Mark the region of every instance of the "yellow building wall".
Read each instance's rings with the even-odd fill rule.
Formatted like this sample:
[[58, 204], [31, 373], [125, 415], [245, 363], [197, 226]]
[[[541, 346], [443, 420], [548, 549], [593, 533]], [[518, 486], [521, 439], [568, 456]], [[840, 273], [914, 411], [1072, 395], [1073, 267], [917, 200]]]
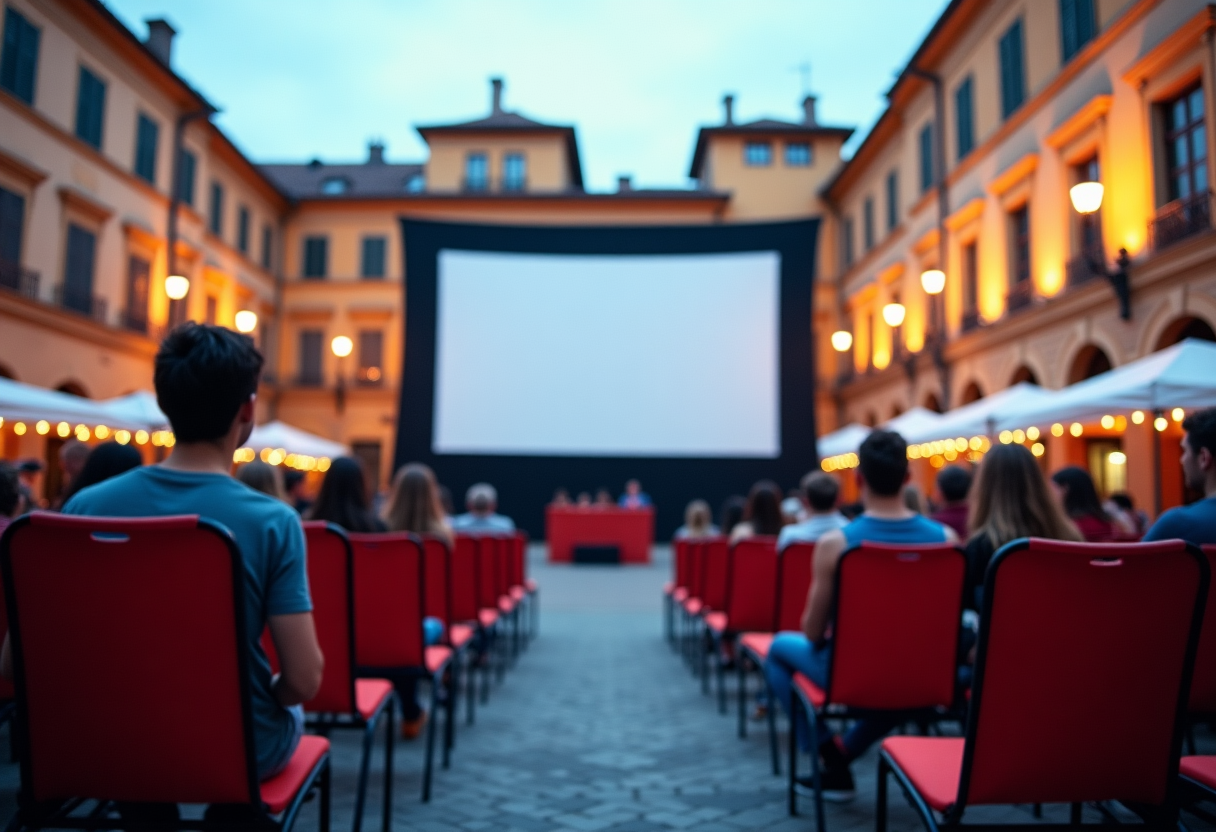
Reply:
[[481, 135], [460, 133], [432, 135], [429, 142], [430, 155], [426, 167], [427, 191], [439, 193], [455, 193], [464, 190], [466, 157], [471, 153], [486, 153], [488, 162], [491, 192], [500, 190], [503, 177], [504, 156], [509, 153], [524, 153], [526, 160], [527, 190], [531, 192], [562, 192], [571, 187], [567, 157], [567, 145], [564, 135], [558, 133], [506, 135], [499, 133], [489, 133]]

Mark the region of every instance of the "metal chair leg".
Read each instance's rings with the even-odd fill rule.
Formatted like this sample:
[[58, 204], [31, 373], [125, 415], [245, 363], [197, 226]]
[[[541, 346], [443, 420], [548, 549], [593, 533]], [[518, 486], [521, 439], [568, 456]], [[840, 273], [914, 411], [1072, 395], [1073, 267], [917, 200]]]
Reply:
[[331, 762], [327, 760], [320, 775], [319, 824], [318, 823], [319, 832], [329, 832], [331, 816]]
[[456, 665], [453, 661], [449, 666], [448, 680], [444, 690], [445, 715], [444, 732], [444, 742], [442, 766], [445, 770], [450, 768], [450, 761], [451, 751], [454, 745], [455, 704], [456, 694]]
[[880, 753], [878, 764], [876, 799], [876, 832], [886, 832], [888, 816], [888, 777], [890, 770], [885, 758]]
[[467, 701], [466, 706], [466, 724], [470, 726], [474, 725], [475, 715], [476, 691], [476, 680], [477, 676], [476, 657], [473, 651], [468, 651], [465, 659], [466, 663], [464, 677]]
[[440, 682], [437, 678], [431, 677], [431, 707], [430, 711], [432, 718], [428, 720], [427, 735], [427, 745], [425, 755], [422, 789], [422, 802], [429, 803], [431, 792], [432, 766], [434, 753], [435, 727], [437, 716], [438, 691]]
[[396, 694], [394, 693], [388, 707], [386, 723], [385, 770], [382, 819], [382, 832], [390, 832], [392, 823], [393, 763], [393, 759], [395, 740], [395, 722]]
[[367, 789], [371, 755], [373, 750], [377, 721], [371, 721], [364, 726], [363, 751], [360, 765], [355, 798], [354, 817], [352, 829], [356, 832], [360, 832], [361, 828]]
[[738, 683], [738, 735], [740, 739], [745, 739], [747, 735], [746, 722], [747, 678], [747, 660], [742, 651], [736, 659], [736, 664]]

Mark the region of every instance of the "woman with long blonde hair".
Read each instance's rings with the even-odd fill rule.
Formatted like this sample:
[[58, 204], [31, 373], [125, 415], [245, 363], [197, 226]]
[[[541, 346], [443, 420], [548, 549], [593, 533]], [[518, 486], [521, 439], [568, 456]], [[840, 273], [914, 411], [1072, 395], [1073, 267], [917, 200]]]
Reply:
[[423, 463], [411, 463], [402, 467], [395, 476], [391, 492], [384, 513], [384, 519], [390, 531], [402, 531], [436, 536], [452, 544], [452, 532], [446, 521], [436, 478], [432, 470]]
[[1054, 495], [1030, 450], [1019, 444], [993, 445], [984, 457], [972, 488], [969, 521], [970, 537], [966, 546], [969, 575], [968, 586], [974, 590], [968, 593], [967, 600], [978, 610], [987, 566], [998, 548], [1015, 539], [1037, 537], [1078, 542], [1083, 538]]

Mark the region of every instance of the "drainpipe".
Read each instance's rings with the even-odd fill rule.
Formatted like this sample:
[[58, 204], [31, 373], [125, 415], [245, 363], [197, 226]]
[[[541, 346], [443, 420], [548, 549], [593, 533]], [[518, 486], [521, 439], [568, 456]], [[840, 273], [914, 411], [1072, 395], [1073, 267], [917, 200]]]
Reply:
[[[216, 108], [207, 105], [202, 109], [184, 113], [177, 117], [174, 127], [169, 206], [168, 211], [166, 237], [167, 241], [167, 275], [177, 274], [176, 242], [178, 237], [177, 228], [178, 213], [180, 204], [180, 191], [181, 161], [185, 128], [191, 122], [198, 119], [208, 119], [217, 112]], [[171, 315], [169, 321], [170, 328], [175, 324]], [[184, 297], [179, 303], [187, 302]], [[170, 300], [171, 308], [174, 302]]]

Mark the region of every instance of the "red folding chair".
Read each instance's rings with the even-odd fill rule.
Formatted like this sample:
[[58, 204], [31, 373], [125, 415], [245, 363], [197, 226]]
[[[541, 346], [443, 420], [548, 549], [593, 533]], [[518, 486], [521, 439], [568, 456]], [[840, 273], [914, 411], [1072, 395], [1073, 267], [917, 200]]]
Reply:
[[478, 620], [488, 640], [488, 651], [494, 674], [501, 683], [505, 675], [506, 653], [504, 646], [507, 639], [498, 637], [506, 632], [508, 625], [508, 614], [503, 612], [501, 604], [500, 581], [498, 577], [500, 538], [490, 535], [473, 536], [477, 543], [476, 579], [478, 598]]
[[363, 744], [352, 829], [361, 830], [371, 756], [377, 729], [382, 719], [387, 721], [382, 826], [386, 832], [391, 828], [391, 817], [395, 694], [391, 682], [384, 679], [357, 678], [355, 661], [356, 629], [354, 595], [353, 556], [345, 531], [333, 524], [315, 521], [304, 523], [309, 585], [313, 603], [313, 615], [319, 644], [325, 659], [325, 671], [320, 689], [315, 697], [304, 705], [308, 726], [324, 737], [333, 729], [358, 729], [363, 731]]
[[731, 643], [734, 654], [738, 656], [737, 637], [744, 632], [771, 632], [774, 625], [778, 572], [776, 536], [757, 536], [737, 541], [729, 548], [727, 587], [724, 611], [708, 613], [705, 617], [706, 627], [714, 646], [720, 712], [726, 713], [725, 666], [724, 644]]
[[688, 539], [675, 539], [672, 543], [672, 579], [663, 586], [664, 622], [664, 635], [674, 648], [676, 644], [675, 615], [676, 605], [680, 604], [688, 597], [687, 584], [687, 562], [689, 543]]
[[258, 779], [250, 687], [254, 664], [246, 634], [247, 603], [244, 564], [232, 535], [220, 525], [192, 516], [139, 519], [77, 517], [39, 512], [17, 519], [0, 539], [0, 558], [10, 630], [17, 709], [14, 725], [21, 775], [17, 814], [8, 828], [147, 829], [147, 821], [111, 816], [110, 802], [223, 804], [235, 808], [208, 820], [180, 819], [171, 828], [290, 829], [307, 794], [318, 788], [321, 831], [330, 828], [330, 744], [322, 737], [304, 736], [284, 771], [261, 783]]
[[[1216, 715], [1216, 580], [1210, 583], [1199, 644], [1197, 650], [1189, 699], [1190, 722], [1200, 719], [1210, 719]], [[1216, 574], [1216, 546], [1209, 545], [1202, 547], [1212, 573]], [[1188, 753], [1195, 755], [1195, 746], [1191, 726], [1188, 724], [1187, 741]]]
[[690, 668], [696, 671], [698, 667], [698, 640], [700, 636], [699, 621], [703, 606], [702, 598], [703, 590], [704, 562], [706, 553], [705, 539], [688, 540], [686, 560], [688, 581], [686, 597], [680, 602], [680, 618], [681, 640], [684, 657]]
[[[453, 622], [476, 628], [475, 651], [475, 666], [480, 667], [482, 672], [481, 698], [483, 703], [487, 701], [490, 685], [492, 636], [497, 622], [497, 611], [490, 609], [483, 610], [480, 603], [479, 554], [479, 538], [467, 535], [455, 535], [451, 553], [449, 577], [451, 582], [451, 613]], [[470, 672], [468, 684], [473, 685], [474, 679]], [[470, 710], [469, 715], [471, 723], [472, 715]]]
[[[426, 591], [426, 616], [435, 618], [444, 624], [444, 641], [454, 651], [452, 695], [458, 698], [460, 682], [463, 678], [467, 694], [467, 723], [472, 724], [474, 720], [475, 689], [472, 660], [470, 656], [475, 630], [471, 625], [454, 622], [451, 614], [452, 606], [452, 583], [450, 578], [452, 554], [447, 542], [440, 538], [427, 535], [422, 538], [425, 559]], [[446, 743], [454, 748], [455, 732], [453, 720], [452, 726], [444, 725], [450, 733]]]
[[883, 742], [879, 763], [877, 830], [885, 832], [887, 775], [892, 773], [930, 831], [942, 823], [958, 827], [968, 805], [1071, 803], [1071, 823], [1079, 825], [1084, 801], [1122, 801], [1157, 829], [1177, 827], [1179, 758], [1191, 675], [1209, 583], [1209, 566], [1199, 549], [1178, 540], [1139, 544], [1093, 544], [1024, 539], [1003, 546], [987, 568], [970, 709], [964, 738], [890, 737]]
[[[701, 541], [702, 553], [701, 620], [711, 613], [725, 611], [728, 591], [730, 548], [726, 538], [711, 538]], [[699, 658], [703, 693], [708, 693], [709, 675], [709, 660], [715, 657], [714, 666], [720, 670], [722, 666], [721, 645], [715, 643], [707, 628], [700, 635], [702, 642]], [[725, 710], [724, 690], [720, 671], [718, 677], [718, 691], [721, 711]]]
[[[440, 701], [444, 702], [448, 724], [454, 719], [454, 695], [451, 686], [452, 648], [442, 645], [426, 646], [424, 633], [425, 587], [423, 544], [419, 538], [408, 533], [368, 534], [350, 533], [348, 537], [353, 551], [356, 625], [356, 664], [361, 677], [385, 678], [394, 681], [421, 680], [430, 682], [430, 718], [428, 726], [422, 788], [422, 802], [428, 802], [430, 798], [435, 729]], [[444, 755], [450, 754], [450, 730], [445, 730]]]
[[1216, 816], [1196, 806], [1199, 801], [1216, 802], [1216, 755], [1192, 756], [1182, 756], [1179, 765], [1179, 776], [1182, 787], [1183, 806], [1209, 823], [1216, 823]]
[[818, 722], [827, 718], [845, 719], [881, 713], [923, 723], [957, 717], [958, 688], [957, 665], [967, 559], [959, 547], [949, 544], [883, 544], [864, 542], [841, 555], [835, 577], [835, 612], [832, 627], [832, 647], [826, 688], [822, 689], [804, 675], [794, 673], [790, 710], [788, 803], [790, 815], [797, 815], [797, 722], [804, 711], [810, 724], [812, 773], [817, 825], [821, 832], [825, 827], [819, 756], [814, 746]]
[[508, 634], [504, 633], [503, 653], [505, 658], [509, 657], [510, 663], [515, 664], [521, 650], [522, 632], [522, 598], [526, 594], [520, 586], [518, 592], [512, 592], [514, 584], [513, 578], [515, 539], [514, 534], [494, 535], [495, 565], [495, 589], [497, 593], [497, 608]]

